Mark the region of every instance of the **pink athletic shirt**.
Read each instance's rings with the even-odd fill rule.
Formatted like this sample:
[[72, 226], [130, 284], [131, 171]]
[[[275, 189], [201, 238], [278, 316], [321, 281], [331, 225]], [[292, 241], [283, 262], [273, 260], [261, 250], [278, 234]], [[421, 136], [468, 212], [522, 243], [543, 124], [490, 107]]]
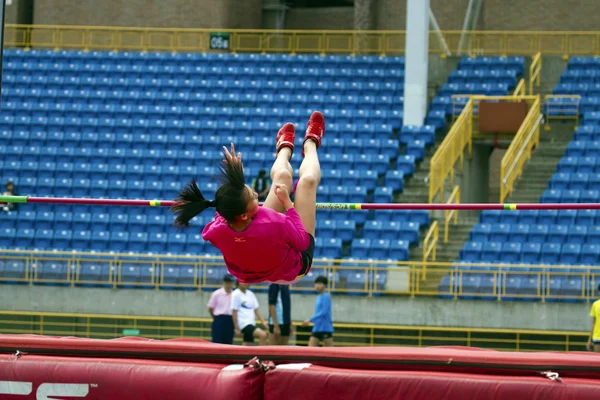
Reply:
[[269, 208], [259, 207], [258, 211], [247, 228], [241, 232], [234, 231], [223, 217], [216, 213], [215, 219], [207, 224], [202, 233], [203, 239], [209, 241], [220, 250], [230, 273], [236, 277], [240, 282], [249, 284], [262, 282], [287, 283], [295, 281], [302, 268], [302, 259], [301, 252], [307, 250], [310, 244], [310, 239], [295, 208], [289, 209], [285, 215]]

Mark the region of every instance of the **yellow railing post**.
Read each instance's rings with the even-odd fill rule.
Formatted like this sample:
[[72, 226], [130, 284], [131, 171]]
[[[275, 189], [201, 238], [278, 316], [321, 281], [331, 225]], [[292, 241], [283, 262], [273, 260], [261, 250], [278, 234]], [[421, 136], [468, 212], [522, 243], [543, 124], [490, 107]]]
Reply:
[[436, 261], [436, 253], [437, 245], [439, 237], [439, 226], [437, 221], [434, 221], [431, 225], [427, 233], [423, 242], [423, 256], [422, 279], [424, 280], [426, 279], [427, 267], [427, 262], [430, 255], [431, 255], [432, 261]]
[[541, 52], [537, 52], [532, 58], [532, 61], [530, 65], [529, 72], [529, 94], [530, 96], [534, 95], [534, 83], [535, 87], [539, 87], [541, 80], [542, 60], [542, 56]]
[[523, 79], [521, 79], [515, 89], [513, 93], [513, 96], [517, 97], [521, 97], [526, 95], [526, 89], [525, 80]]
[[[458, 220], [458, 210], [445, 210], [444, 237], [444, 243], [447, 243], [449, 239], [449, 225], [451, 220], [454, 219], [454, 224], [457, 224]], [[446, 203], [449, 204], [460, 204], [460, 187], [455, 185], [454, 189]]]

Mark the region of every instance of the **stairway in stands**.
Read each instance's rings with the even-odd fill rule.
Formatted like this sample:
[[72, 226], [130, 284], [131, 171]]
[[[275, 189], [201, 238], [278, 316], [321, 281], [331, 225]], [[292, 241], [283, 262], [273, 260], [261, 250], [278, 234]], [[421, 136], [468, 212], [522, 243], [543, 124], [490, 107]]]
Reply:
[[512, 193], [509, 197], [507, 202], [514, 203], [538, 203], [541, 196], [545, 189], [547, 189], [549, 181], [556, 169], [557, 164], [564, 155], [566, 147], [573, 136], [574, 130], [571, 120], [567, 123], [554, 122], [550, 131], [541, 130], [540, 135], [540, 143], [530, 160], [526, 164], [522, 175], [516, 183]]

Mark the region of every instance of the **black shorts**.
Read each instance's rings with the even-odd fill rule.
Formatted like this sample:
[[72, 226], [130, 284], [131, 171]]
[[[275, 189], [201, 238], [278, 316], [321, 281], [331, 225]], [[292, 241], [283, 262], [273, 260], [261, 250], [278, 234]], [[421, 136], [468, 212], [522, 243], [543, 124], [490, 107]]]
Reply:
[[298, 276], [302, 277], [307, 274], [310, 270], [312, 265], [314, 255], [315, 245], [315, 241], [314, 236], [307, 232], [310, 238], [310, 243], [308, 249], [302, 252], [302, 258], [303, 266]]
[[[280, 326], [281, 336], [285, 337], [289, 337], [290, 335], [290, 324], [281, 324], [280, 323], [279, 328]], [[274, 325], [269, 325], [269, 331], [272, 335], [274, 332]]]
[[319, 341], [323, 341], [328, 339], [333, 338], [333, 332], [312, 332], [311, 336], [317, 338]]
[[253, 325], [248, 325], [241, 330], [243, 337], [243, 342], [246, 343], [253, 343], [254, 341], [254, 332], [257, 328]]

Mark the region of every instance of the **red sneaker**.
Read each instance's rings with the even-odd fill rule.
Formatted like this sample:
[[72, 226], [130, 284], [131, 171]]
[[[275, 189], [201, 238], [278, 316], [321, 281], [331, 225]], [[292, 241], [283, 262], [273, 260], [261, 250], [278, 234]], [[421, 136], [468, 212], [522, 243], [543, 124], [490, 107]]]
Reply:
[[286, 147], [290, 148], [293, 154], [294, 149], [295, 135], [295, 128], [294, 124], [290, 123], [285, 123], [280, 129], [276, 137], [276, 156], [282, 148]]
[[[315, 142], [317, 148], [319, 148], [323, 137], [325, 132], [325, 120], [323, 114], [318, 111], [314, 111], [309, 119], [307, 128], [305, 136], [303, 141], [303, 145], [307, 140], [311, 140]], [[303, 156], [304, 156], [304, 151], [302, 152]]]

